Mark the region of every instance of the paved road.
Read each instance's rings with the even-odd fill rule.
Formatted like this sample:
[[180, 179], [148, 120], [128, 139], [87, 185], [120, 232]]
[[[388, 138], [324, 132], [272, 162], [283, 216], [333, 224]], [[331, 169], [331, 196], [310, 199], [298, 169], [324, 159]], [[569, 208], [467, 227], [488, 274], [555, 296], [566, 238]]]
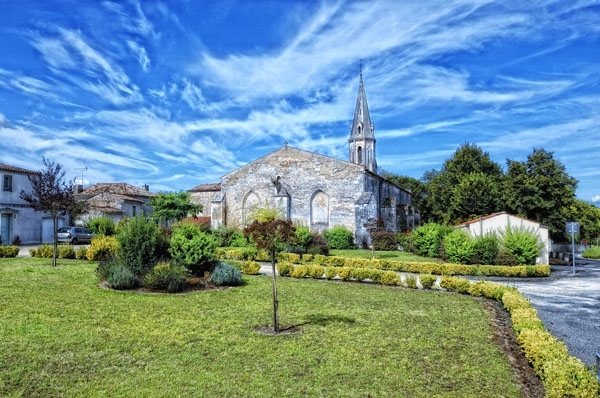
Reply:
[[592, 366], [596, 363], [595, 355], [600, 352], [600, 262], [591, 260], [577, 259], [574, 276], [570, 266], [552, 266], [552, 276], [546, 280], [526, 281], [513, 280], [507, 284], [516, 286], [531, 301], [544, 325], [554, 336], [564, 341], [571, 355], [578, 357], [587, 365]]

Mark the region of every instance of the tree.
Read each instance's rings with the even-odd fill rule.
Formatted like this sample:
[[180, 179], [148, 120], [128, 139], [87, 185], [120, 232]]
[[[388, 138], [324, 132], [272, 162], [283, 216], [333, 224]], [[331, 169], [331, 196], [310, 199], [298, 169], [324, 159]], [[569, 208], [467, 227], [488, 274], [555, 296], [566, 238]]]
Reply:
[[554, 153], [541, 149], [534, 149], [525, 162], [507, 160], [508, 169], [505, 181], [505, 196], [504, 200], [509, 211], [541, 223], [549, 227], [553, 238], [560, 239], [564, 237], [565, 222], [568, 221], [564, 209], [572, 205], [575, 200], [575, 192], [578, 181], [567, 173], [563, 164], [554, 159]]
[[296, 238], [295, 229], [291, 220], [285, 220], [280, 217], [277, 211], [269, 208], [264, 209], [257, 209], [254, 213], [252, 222], [244, 228], [244, 234], [250, 239], [255, 242], [257, 248], [267, 250], [270, 254], [273, 274], [272, 283], [273, 307], [273, 313], [274, 333], [279, 333], [278, 312], [278, 305], [276, 279], [276, 251], [280, 248], [291, 243], [295, 243]]
[[475, 215], [486, 215], [500, 210], [500, 197], [498, 193], [503, 179], [503, 172], [501, 167], [490, 159], [489, 153], [485, 152], [477, 146], [467, 143], [458, 148], [453, 157], [446, 160], [439, 172], [429, 171], [423, 179], [426, 183], [428, 200], [433, 217], [437, 222], [446, 223], [452, 223], [464, 221]]
[[68, 183], [64, 180], [65, 172], [60, 164], [52, 162], [44, 157], [42, 160], [45, 167], [36, 174], [27, 176], [32, 186], [32, 192], [28, 193], [22, 190], [20, 194], [21, 199], [25, 200], [35, 211], [49, 212], [53, 221], [53, 254], [52, 265], [56, 267], [57, 247], [57, 235], [58, 217], [67, 215], [72, 211], [81, 212], [83, 204], [75, 199], [75, 186], [72, 181]]
[[190, 192], [181, 191], [177, 193], [176, 192], [160, 193], [156, 196], [151, 198], [149, 203], [154, 207], [153, 217], [159, 220], [169, 223], [173, 223], [181, 220], [185, 218], [190, 214], [194, 216], [194, 218], [197, 213], [202, 211], [202, 204], [191, 204]]
[[592, 204], [575, 198], [574, 203], [569, 206], [564, 208], [564, 218], [569, 221], [575, 221], [580, 223], [580, 233], [579, 235], [581, 239], [585, 238], [590, 242], [596, 242], [596, 240], [600, 235], [600, 209]]
[[413, 206], [417, 208], [420, 214], [421, 221], [426, 222], [430, 220], [431, 216], [431, 212], [428, 197], [427, 187], [423, 180], [419, 180], [412, 177], [395, 175], [387, 172], [383, 172], [382, 175], [387, 179], [400, 187], [411, 191], [411, 201]]

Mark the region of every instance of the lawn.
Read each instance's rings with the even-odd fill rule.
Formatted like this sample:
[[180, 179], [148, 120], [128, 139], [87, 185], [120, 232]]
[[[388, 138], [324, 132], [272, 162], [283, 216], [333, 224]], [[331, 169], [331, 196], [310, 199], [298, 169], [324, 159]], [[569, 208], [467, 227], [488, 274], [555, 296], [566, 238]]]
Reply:
[[374, 251], [361, 249], [359, 250], [330, 250], [330, 255], [335, 256], [340, 256], [354, 258], [364, 258], [369, 259], [373, 258], [373, 253], [376, 259], [384, 259], [392, 261], [421, 262], [441, 262], [441, 259], [420, 256], [412, 253], [401, 251]]
[[49, 259], [0, 259], [0, 395], [5, 396], [286, 396], [398, 396], [425, 397], [436, 396], [519, 397], [520, 392], [507, 359], [494, 342], [488, 316], [481, 303], [469, 296], [366, 284], [280, 278], [278, 282], [280, 321], [282, 325], [301, 325], [301, 334], [274, 337], [255, 333], [253, 328], [271, 323], [271, 278], [263, 276], [245, 277], [246, 285], [236, 288], [172, 295], [114, 291], [98, 288], [94, 273], [95, 264], [70, 260], [59, 260], [60, 267], [48, 267]]

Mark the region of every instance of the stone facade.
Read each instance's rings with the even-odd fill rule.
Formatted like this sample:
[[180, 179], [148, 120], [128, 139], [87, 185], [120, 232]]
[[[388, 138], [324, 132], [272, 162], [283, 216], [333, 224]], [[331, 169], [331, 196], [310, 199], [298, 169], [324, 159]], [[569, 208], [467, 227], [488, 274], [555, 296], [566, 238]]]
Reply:
[[354, 233], [356, 244], [370, 244], [369, 227], [376, 220], [381, 220], [386, 230], [393, 232], [404, 231], [418, 225], [418, 212], [412, 206], [411, 193], [376, 174], [375, 141], [373, 124], [370, 117], [361, 76], [354, 118], [349, 139], [349, 162], [339, 159], [295, 148], [286, 144], [282, 147], [223, 176], [219, 183], [203, 184], [189, 190], [192, 202], [203, 205], [203, 211], [199, 216], [210, 216], [213, 229], [222, 226], [233, 228], [242, 227], [247, 221], [254, 207], [279, 207], [287, 218], [321, 232], [342, 224]]
[[129, 184], [120, 182], [118, 183], [97, 183], [87, 188], [78, 194], [76, 199], [88, 202], [88, 212], [81, 216], [82, 221], [86, 221], [92, 218], [104, 216], [111, 218], [115, 223], [126, 217], [146, 216], [152, 214], [153, 208], [149, 203], [150, 198], [156, 195], [149, 191], [149, 187], [139, 188]]

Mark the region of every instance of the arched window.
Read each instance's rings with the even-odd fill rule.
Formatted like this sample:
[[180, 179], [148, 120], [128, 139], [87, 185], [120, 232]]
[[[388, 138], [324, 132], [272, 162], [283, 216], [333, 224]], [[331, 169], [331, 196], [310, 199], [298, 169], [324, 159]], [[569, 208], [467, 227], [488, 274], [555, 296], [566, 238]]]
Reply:
[[317, 190], [313, 195], [310, 203], [311, 219], [311, 230], [316, 231], [323, 231], [327, 229], [329, 225], [329, 200], [327, 195], [321, 190]]
[[244, 198], [242, 206], [242, 223], [246, 223], [246, 222], [251, 215], [254, 209], [259, 206], [260, 202], [258, 197], [255, 192], [249, 191]]
[[363, 162], [362, 147], [359, 146], [357, 149], [357, 162], [358, 164], [362, 164]]
[[362, 133], [362, 127], [360, 126], [358, 126], [358, 135], [361, 135]]

